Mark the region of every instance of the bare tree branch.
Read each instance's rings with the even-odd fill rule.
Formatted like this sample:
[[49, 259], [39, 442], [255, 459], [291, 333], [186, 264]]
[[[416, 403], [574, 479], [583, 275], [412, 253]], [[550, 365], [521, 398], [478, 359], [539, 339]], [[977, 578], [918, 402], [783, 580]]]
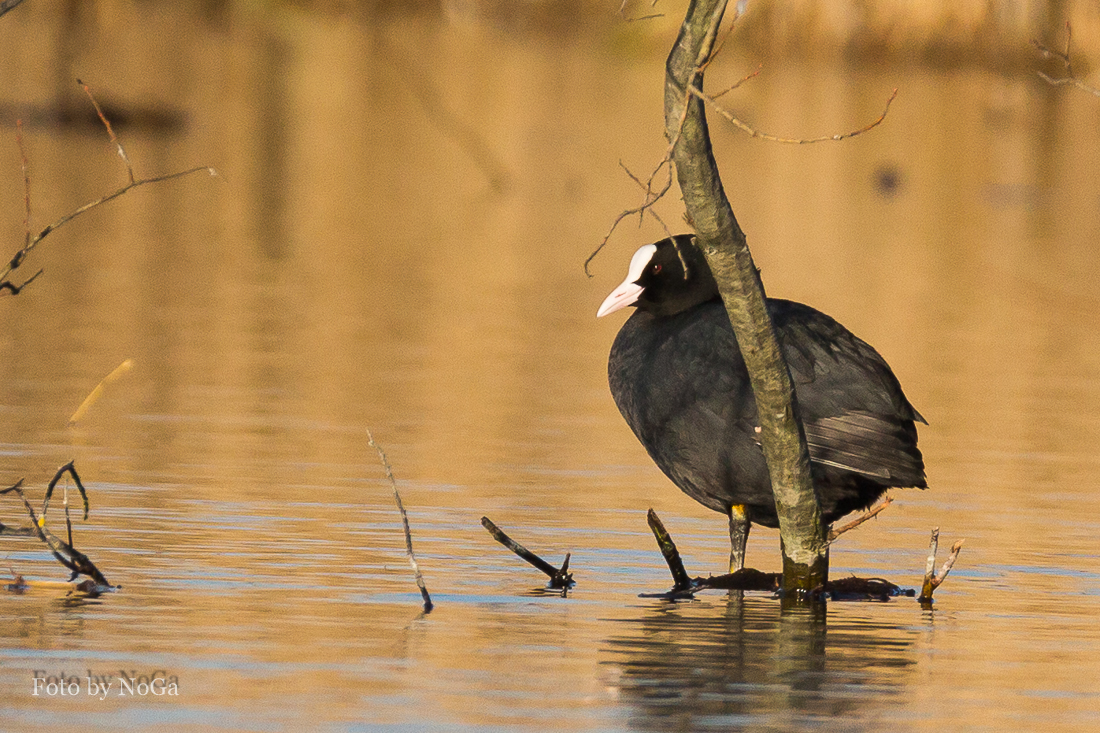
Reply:
[[647, 514], [647, 521], [670, 570], [674, 581], [674, 586], [671, 593], [676, 594], [685, 594], [687, 598], [691, 596], [692, 581], [684, 566], [677, 547], [654, 510], [650, 508]]
[[1059, 78], [1052, 77], [1037, 69], [1036, 74], [1045, 81], [1052, 86], [1073, 86], [1095, 96], [1100, 96], [1100, 90], [1088, 84], [1077, 78], [1073, 71], [1070, 55], [1072, 32], [1071, 24], [1068, 20], [1065, 25], [1066, 35], [1065, 47], [1064, 51], [1054, 51], [1036, 39], [1031, 39], [1031, 43], [1043, 57], [1049, 59], [1056, 58], [1062, 62], [1067, 76]]
[[115, 199], [132, 189], [143, 185], [162, 182], [185, 176], [201, 171], [206, 171], [212, 176], [216, 176], [217, 172], [213, 167], [201, 166], [174, 173], [142, 179], [136, 178], [130, 161], [122, 145], [92, 94], [88, 86], [78, 80], [91, 101], [126, 167], [129, 183], [121, 188], [86, 204], [60, 218], [32, 237], [30, 233], [30, 187], [27, 159], [24, 146], [21, 121], [17, 123], [17, 139], [21, 150], [25, 187], [25, 238], [24, 245], [0, 271], [0, 291], [5, 290], [16, 295], [42, 272], [40, 271], [22, 284], [18, 286], [10, 282], [9, 277], [13, 271], [20, 267], [30, 252], [49, 234], [83, 213]]

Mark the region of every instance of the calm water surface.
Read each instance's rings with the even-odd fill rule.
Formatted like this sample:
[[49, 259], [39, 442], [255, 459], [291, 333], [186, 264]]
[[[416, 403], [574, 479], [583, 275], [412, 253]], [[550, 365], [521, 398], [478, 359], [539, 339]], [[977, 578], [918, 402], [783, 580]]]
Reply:
[[[711, 593], [678, 605], [637, 597], [671, 584], [644, 519], [649, 506], [661, 513], [694, 574], [721, 571], [728, 549], [723, 519], [684, 497], [657, 472], [618, 415], [605, 386], [606, 353], [622, 319], [593, 316], [636, 246], [664, 235], [654, 222], [624, 224], [586, 278], [581, 267], [620, 210], [638, 204], [637, 189], [618, 164], [647, 173], [663, 154], [659, 80], [668, 27], [528, 36], [432, 22], [233, 17], [212, 25], [140, 8], [76, 34], [69, 75], [30, 41], [62, 27], [45, 12], [0, 20], [8, 128], [70, 94], [53, 79], [81, 75], [112, 103], [178, 111], [179, 129], [120, 128], [139, 176], [209, 163], [221, 172], [143, 188], [54, 232], [31, 257], [46, 272], [23, 295], [0, 302], [0, 483], [25, 478], [36, 500], [57, 466], [74, 458], [91, 495], [92, 517], [76, 527], [77, 543], [122, 590], [91, 601], [46, 591], [0, 596], [0, 674], [5, 730], [144, 728], [155, 723], [181, 730], [1081, 730], [1100, 725], [1100, 451], [1100, 297], [1096, 288], [1100, 149], [1096, 99], [1043, 87], [1032, 75], [801, 64], [731, 50], [711, 73], [716, 88], [765, 62], [765, 71], [727, 103], [737, 114], [778, 135], [815, 136], [855, 129], [877, 116], [894, 86], [902, 89], [884, 126], [847, 143], [796, 148], [762, 143], [715, 124], [716, 146], [730, 192], [771, 294], [806, 301], [835, 316], [885, 354], [930, 425], [920, 431], [932, 489], [896, 492], [896, 506], [834, 547], [832, 570], [918, 585], [931, 526], [968, 545], [930, 613], [909, 599], [883, 604], [832, 603], [825, 618], [782, 614], [772, 598]], [[101, 129], [31, 124], [26, 131], [36, 227], [124, 182], [126, 177]], [[568, 599], [540, 592], [543, 578], [493, 542], [478, 523], [483, 514], [553, 562], [570, 552], [578, 586]], [[422, 616], [390, 487], [365, 435], [368, 426], [387, 451], [409, 513], [420, 562], [437, 610]], [[23, 236], [21, 165], [13, 131], [0, 156], [0, 220], [12, 253]], [[88, 696], [86, 675], [173, 678], [179, 696]], [[31, 579], [63, 579], [66, 575], [34, 541], [4, 538], [3, 563]], [[136, 364], [72, 429], [67, 419], [102, 377], [128, 357]], [[748, 563], [767, 570], [779, 567], [776, 532], [755, 531]], [[35, 672], [79, 677], [77, 696], [32, 695]], [[673, 195], [659, 209], [670, 224], [681, 220]], [[0, 522], [25, 521], [10, 500]], [[479, 144], [457, 131], [477, 122]]]

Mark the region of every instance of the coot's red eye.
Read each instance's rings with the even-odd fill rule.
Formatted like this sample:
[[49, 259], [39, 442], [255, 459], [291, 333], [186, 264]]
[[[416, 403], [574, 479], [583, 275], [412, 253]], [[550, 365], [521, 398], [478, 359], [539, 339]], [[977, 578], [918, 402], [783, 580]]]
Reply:
[[658, 264], [654, 264], [652, 267], [652, 272], [653, 274], [657, 274], [661, 271], [662, 267], [662, 265]]

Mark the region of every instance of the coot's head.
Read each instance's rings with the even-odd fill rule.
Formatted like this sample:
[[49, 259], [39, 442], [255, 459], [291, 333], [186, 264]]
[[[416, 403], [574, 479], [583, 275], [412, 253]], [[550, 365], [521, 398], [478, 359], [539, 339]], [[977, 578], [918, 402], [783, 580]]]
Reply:
[[718, 297], [718, 289], [704, 256], [696, 246], [694, 235], [684, 234], [640, 247], [632, 257], [626, 279], [606, 297], [596, 314], [598, 318], [631, 305], [658, 316], [673, 315]]

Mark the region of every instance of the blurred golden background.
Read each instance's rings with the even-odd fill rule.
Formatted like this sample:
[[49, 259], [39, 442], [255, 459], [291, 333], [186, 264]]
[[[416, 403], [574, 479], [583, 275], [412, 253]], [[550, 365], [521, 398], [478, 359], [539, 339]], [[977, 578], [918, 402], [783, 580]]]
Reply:
[[[754, 140], [710, 115], [723, 180], [771, 294], [807, 302], [836, 318], [883, 353], [930, 426], [920, 429], [931, 489], [897, 493], [895, 506], [834, 548], [833, 571], [917, 582], [931, 525], [969, 542], [931, 617], [905, 604], [830, 608], [829, 636], [809, 639], [811, 665], [794, 666], [775, 603], [758, 597], [742, 609], [721, 595], [679, 608], [636, 599], [668, 582], [643, 516], [650, 505], [662, 514], [695, 574], [723, 567], [725, 521], [684, 497], [658, 473], [617, 413], [606, 387], [606, 354], [621, 320], [593, 317], [637, 246], [665, 235], [652, 219], [624, 221], [585, 277], [583, 262], [641, 193], [621, 167], [646, 177], [664, 153], [661, 73], [685, 3], [609, 2], [25, 2], [0, 19], [0, 231], [12, 255], [24, 240], [24, 189], [14, 121], [23, 119], [34, 230], [126, 183], [126, 171], [75, 79], [86, 81], [111, 118], [140, 178], [208, 164], [219, 172], [140, 187], [52, 232], [19, 272], [45, 272], [18, 297], [0, 297], [0, 481], [26, 476], [33, 495], [71, 457], [91, 491], [92, 517], [77, 542], [124, 591], [92, 605], [29, 597], [1, 599], [0, 675], [13, 731], [53, 722], [143, 727], [173, 709], [184, 727], [355, 729], [355, 724], [588, 729], [705, 728], [716, 720], [785, 730], [843, 715], [850, 728], [955, 729], [961, 719], [1004, 729], [1077, 730], [1096, 713], [1100, 571], [1097, 464], [1100, 351], [1097, 269], [1100, 98], [1038, 78], [1067, 71], [1035, 50], [1032, 37], [1059, 51], [1071, 21], [1073, 72], [1087, 83], [1100, 40], [1100, 9], [1071, 2], [750, 2], [707, 79], [713, 91], [762, 71], [721, 101], [733, 114], [766, 133], [802, 138], [850, 132], [877, 118], [895, 87], [900, 91], [881, 127], [847, 141], [794, 147]], [[40, 700], [27, 695], [31, 670], [164, 667], [181, 678], [182, 699], [159, 707], [152, 701]], [[528, 595], [540, 583], [477, 524], [483, 514], [549, 558], [571, 551], [580, 585], [571, 600]], [[369, 425], [395, 467], [436, 611], [421, 620], [390, 490], [364, 434]], [[56, 577], [62, 571], [33, 543], [11, 544], [7, 562], [30, 577]], [[128, 357], [135, 365], [72, 429], [65, 422], [97, 382]], [[700, 678], [719, 680], [703, 707], [654, 704], [647, 689], [689, 700]], [[761, 530], [750, 541], [749, 565], [775, 568], [776, 534]], [[675, 189], [657, 208], [675, 232], [686, 228]], [[649, 668], [681, 650], [686, 667]], [[0, 521], [23, 519], [13, 503]]]

